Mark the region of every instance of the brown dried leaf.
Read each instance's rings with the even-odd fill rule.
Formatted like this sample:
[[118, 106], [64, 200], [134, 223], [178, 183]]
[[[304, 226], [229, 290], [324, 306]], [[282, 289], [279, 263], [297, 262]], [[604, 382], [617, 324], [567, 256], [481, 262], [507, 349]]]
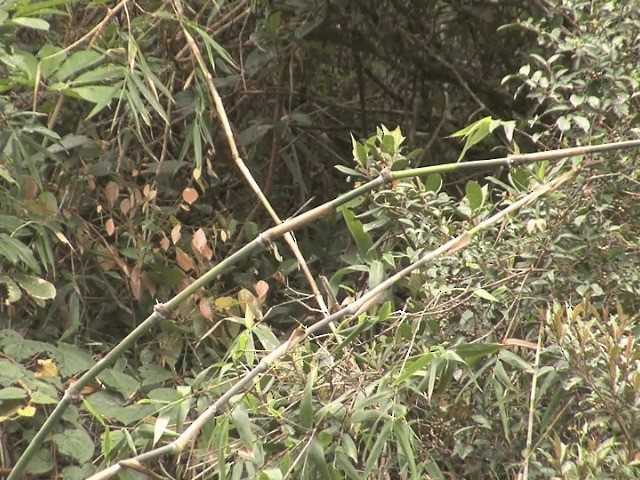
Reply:
[[266, 297], [267, 294], [269, 289], [269, 284], [263, 280], [259, 280], [254, 286], [259, 302], [262, 303]]
[[192, 248], [199, 253], [203, 253], [204, 248], [207, 246], [207, 241], [206, 236], [202, 228], [199, 228], [194, 234], [192, 238]]
[[511, 346], [509, 345], [519, 346], [524, 348], [528, 348], [533, 350], [537, 349], [537, 344], [534, 343], [526, 340], [511, 337], [506, 339], [501, 344], [506, 345]]
[[213, 251], [207, 244], [203, 249], [201, 253], [207, 260], [211, 260], [211, 259], [213, 256]]
[[182, 197], [185, 202], [190, 205], [191, 205], [197, 200], [199, 196], [197, 192], [194, 188], [188, 187], [183, 190]]
[[205, 318], [209, 320], [213, 318], [214, 311], [212, 306], [209, 300], [205, 298], [202, 298], [198, 305], [201, 315]]
[[120, 209], [122, 213], [126, 215], [132, 208], [131, 200], [128, 198], [124, 198], [120, 203]]
[[180, 248], [176, 246], [176, 260], [179, 267], [186, 272], [191, 270], [195, 268], [195, 264], [192, 258]]
[[142, 293], [142, 280], [141, 276], [142, 272], [142, 263], [137, 263], [131, 272], [131, 276], [129, 277], [130, 285], [131, 290], [133, 295], [136, 300], [140, 300]]
[[143, 272], [141, 276], [141, 280], [143, 285], [147, 290], [152, 297], [155, 297], [157, 292], [158, 288], [157, 284], [151, 273], [147, 272]]
[[180, 240], [181, 236], [181, 224], [177, 224], [172, 228], [171, 233], [171, 239], [174, 245]]
[[160, 242], [160, 247], [161, 247], [163, 251], [167, 251], [170, 246], [170, 241], [165, 235]]
[[105, 229], [108, 236], [112, 236], [115, 232], [115, 224], [113, 219], [109, 218], [105, 223]]
[[115, 181], [111, 181], [104, 187], [104, 193], [108, 203], [111, 207], [114, 205], [119, 195], [120, 189], [119, 185]]

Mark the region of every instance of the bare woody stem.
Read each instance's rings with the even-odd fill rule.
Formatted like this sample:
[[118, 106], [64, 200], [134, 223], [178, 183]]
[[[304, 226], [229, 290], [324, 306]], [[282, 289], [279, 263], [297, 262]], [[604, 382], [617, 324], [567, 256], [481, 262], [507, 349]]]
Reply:
[[[240, 261], [261, 250], [270, 243], [290, 231], [301, 228], [333, 211], [337, 208], [354, 199], [388, 183], [393, 180], [407, 178], [434, 173], [446, 172], [464, 169], [478, 169], [503, 166], [509, 167], [514, 165], [602, 152], [640, 147], [640, 140], [635, 140], [591, 146], [561, 149], [507, 157], [499, 159], [485, 160], [451, 164], [392, 172], [384, 170], [380, 176], [369, 182], [328, 202], [267, 230], [233, 254], [215, 266], [164, 304], [158, 304], [151, 315], [132, 331], [106, 355], [66, 390], [63, 397], [31, 441], [16, 463], [6, 480], [20, 480], [29, 462], [39, 450], [47, 437], [70, 404], [77, 402], [81, 397], [80, 391], [90, 383], [103, 371], [128, 350], [133, 348], [137, 339], [146, 333], [161, 319], [169, 317], [176, 308], [201, 288], [206, 286], [218, 276]], [[334, 314], [325, 318], [305, 331], [307, 335], [312, 333], [334, 321]], [[507, 209], [500, 214], [508, 215]], [[481, 228], [484, 222], [475, 228]]]
[[[282, 224], [282, 221], [264, 194], [241, 157], [239, 153], [224, 105], [215, 85], [211, 74], [192, 36], [183, 25], [183, 31], [188, 45], [197, 62], [200, 69], [205, 78], [206, 83], [213, 100], [217, 113], [234, 161], [246, 181], [276, 224]], [[288, 232], [283, 237], [292, 251], [310, 286], [314, 297], [322, 313], [328, 316], [328, 309], [306, 262], [292, 234]], [[181, 0], [172, 0], [179, 20], [182, 16], [183, 12]]]

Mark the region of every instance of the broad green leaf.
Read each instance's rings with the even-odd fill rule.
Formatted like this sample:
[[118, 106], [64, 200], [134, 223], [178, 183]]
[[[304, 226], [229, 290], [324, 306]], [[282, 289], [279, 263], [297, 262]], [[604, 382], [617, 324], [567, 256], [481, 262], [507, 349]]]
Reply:
[[529, 373], [534, 373], [532, 366], [526, 361], [519, 356], [512, 352], [508, 350], [502, 350], [500, 353], [500, 359], [504, 362], [519, 370]]
[[68, 95], [76, 97], [97, 104], [108, 104], [115, 96], [118, 90], [112, 86], [89, 85], [87, 86], [83, 86], [66, 89], [62, 92]]
[[22, 288], [33, 298], [41, 300], [46, 300], [54, 298], [56, 293], [55, 287], [49, 282], [41, 278], [35, 276], [23, 274], [17, 274], [15, 278]]
[[133, 377], [122, 372], [112, 369], [105, 369], [99, 376], [100, 381], [106, 385], [109, 389], [114, 390], [121, 394], [125, 398], [129, 398], [139, 390], [140, 386], [140, 382]]
[[360, 143], [351, 135], [352, 145], [352, 151], [354, 160], [362, 166], [365, 170], [368, 166], [368, 151], [366, 147]]
[[44, 20], [39, 18], [23, 17], [13, 17], [9, 23], [23, 27], [38, 30], [48, 31], [50, 27], [49, 23]]
[[443, 183], [442, 176], [438, 173], [433, 174], [429, 174], [424, 182], [426, 190], [431, 191], [435, 193], [438, 193], [442, 187]]
[[58, 54], [63, 48], [49, 44], [45, 44], [38, 53], [41, 60], [41, 74], [43, 78], [47, 79], [55, 72], [64, 61], [67, 55], [63, 54]]
[[373, 241], [369, 234], [365, 232], [362, 224], [355, 216], [354, 212], [351, 209], [345, 208], [342, 211], [343, 216], [350, 232], [356, 243], [359, 253], [364, 257], [366, 257], [369, 251], [373, 246]]
[[479, 359], [485, 356], [493, 354], [500, 350], [503, 346], [501, 344], [493, 343], [473, 343], [471, 344], [460, 344], [455, 347], [455, 351], [467, 364], [471, 366]]
[[483, 205], [484, 201], [484, 197], [483, 193], [482, 188], [477, 181], [469, 181], [466, 185], [465, 189], [470, 208], [474, 211], [478, 209]]
[[33, 54], [21, 51], [14, 54], [1, 57], [3, 62], [9, 66], [20, 70], [26, 74], [29, 81], [33, 82], [36, 78], [39, 61]]
[[66, 377], [73, 375], [81, 371], [87, 370], [95, 364], [95, 360], [88, 351], [81, 349], [77, 346], [66, 343], [59, 343], [56, 350], [51, 353], [59, 363], [59, 368], [61, 376]]
[[478, 288], [473, 291], [473, 294], [483, 299], [488, 300], [492, 302], [500, 302], [497, 298], [487, 291], [481, 288]]
[[77, 76], [70, 84], [75, 87], [84, 84], [97, 84], [116, 80], [120, 80], [124, 78], [124, 73], [122, 67], [114, 65], [108, 65], [104, 66], [99, 66], [94, 69], [84, 72]]
[[569, 130], [571, 128], [570, 121], [564, 116], [560, 116], [556, 121], [556, 125], [557, 125], [561, 132], [565, 132]]
[[98, 52], [91, 50], [80, 50], [70, 55], [55, 73], [55, 78], [60, 81], [64, 81], [75, 74], [81, 71], [92, 67], [98, 63], [104, 61], [104, 55]]
[[21, 388], [15, 387], [8, 387], [0, 389], [0, 401], [13, 400], [19, 400], [26, 399], [28, 396], [26, 391]]
[[75, 460], [80, 463], [88, 462], [92, 457], [94, 452], [94, 444], [92, 439], [83, 427], [77, 424], [74, 428], [65, 429], [62, 433], [53, 434], [53, 440], [57, 447], [59, 453]]

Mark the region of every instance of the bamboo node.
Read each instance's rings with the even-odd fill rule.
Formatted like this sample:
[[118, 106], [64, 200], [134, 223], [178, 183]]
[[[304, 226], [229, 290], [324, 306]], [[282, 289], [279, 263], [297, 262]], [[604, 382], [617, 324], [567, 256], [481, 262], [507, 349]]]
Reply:
[[380, 175], [386, 184], [387, 183], [391, 183], [393, 180], [393, 176], [389, 168], [385, 168], [380, 171]]
[[172, 311], [165, 304], [161, 303], [156, 303], [156, 304], [153, 309], [156, 314], [164, 320], [170, 318]]

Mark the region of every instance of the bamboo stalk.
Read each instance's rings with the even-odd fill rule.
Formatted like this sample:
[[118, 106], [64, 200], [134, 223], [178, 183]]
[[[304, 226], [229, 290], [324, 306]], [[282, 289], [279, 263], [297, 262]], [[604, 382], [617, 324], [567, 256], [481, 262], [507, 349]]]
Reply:
[[[394, 179], [401, 179], [433, 173], [454, 171], [461, 168], [469, 169], [511, 165], [546, 160], [551, 160], [580, 155], [616, 150], [640, 147], [640, 140], [634, 140], [586, 147], [578, 147], [525, 154], [497, 159], [466, 162], [392, 172], [384, 169], [379, 176], [367, 183], [328, 202], [267, 230], [230, 256], [219, 263], [165, 303], [156, 305], [154, 312], [132, 331], [106, 355], [66, 390], [61, 400], [36, 434], [16, 463], [6, 480], [19, 480], [32, 457], [38, 452], [47, 437], [70, 404], [80, 400], [82, 388], [90, 383], [104, 370], [135, 344], [136, 340], [146, 333], [161, 319], [168, 318], [176, 308], [198, 290], [208, 284], [236, 263], [261, 250], [273, 241], [289, 231], [300, 228], [322, 217], [351, 200], [388, 183]], [[335, 314], [327, 317], [306, 330], [307, 335], [326, 327], [326, 321], [332, 321], [336, 319]], [[507, 212], [516, 202], [502, 212]], [[474, 228], [479, 229], [483, 222]]]
[[301, 325], [292, 333], [289, 339], [260, 360], [254, 368], [239, 378], [237, 382], [222, 395], [197, 418], [191, 424], [178, 438], [166, 445], [119, 462], [88, 478], [88, 480], [104, 480], [113, 477], [124, 468], [138, 467], [141, 462], [171, 454], [179, 454], [192, 444], [203, 427], [214, 418], [221, 407], [225, 405], [236, 395], [251, 387], [255, 381], [273, 365], [295, 347], [306, 340], [312, 334], [326, 327], [331, 323], [349, 316], [351, 320], [356, 318], [364, 311], [380, 301], [391, 287], [400, 280], [439, 256], [450, 255], [467, 246], [474, 234], [500, 222], [508, 215], [530, 204], [543, 195], [558, 188], [575, 177], [579, 170], [573, 169], [548, 183], [539, 186], [529, 194], [487, 219], [477, 226], [448, 241], [436, 249], [425, 254], [412, 264], [396, 273], [346, 307], [306, 328]]

